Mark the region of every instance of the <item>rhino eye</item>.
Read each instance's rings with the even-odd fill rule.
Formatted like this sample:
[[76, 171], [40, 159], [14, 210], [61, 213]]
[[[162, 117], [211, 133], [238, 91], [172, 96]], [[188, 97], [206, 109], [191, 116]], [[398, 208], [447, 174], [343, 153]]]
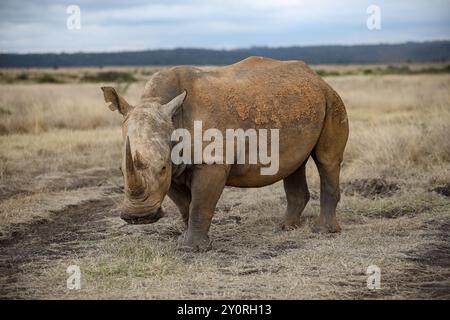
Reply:
[[167, 167], [166, 166], [162, 166], [162, 168], [161, 166], [158, 174], [161, 176], [164, 174], [165, 174]]

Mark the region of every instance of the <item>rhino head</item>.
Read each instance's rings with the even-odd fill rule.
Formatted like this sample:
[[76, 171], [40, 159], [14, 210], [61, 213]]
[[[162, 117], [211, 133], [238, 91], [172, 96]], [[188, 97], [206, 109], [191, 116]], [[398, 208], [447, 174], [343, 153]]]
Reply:
[[131, 224], [145, 224], [157, 222], [164, 214], [161, 208], [162, 202], [170, 187], [172, 172], [172, 164], [170, 156], [171, 148], [170, 138], [174, 128], [172, 122], [172, 118], [176, 111], [180, 108], [186, 97], [186, 91], [174, 98], [168, 104], [160, 104], [154, 99], [142, 99], [136, 106], [132, 106], [111, 87], [102, 87], [106, 103], [110, 102], [109, 108], [113, 111], [118, 110], [123, 116], [122, 132], [123, 140], [123, 150], [121, 168], [124, 180], [125, 195], [123, 201], [119, 207], [122, 219]]

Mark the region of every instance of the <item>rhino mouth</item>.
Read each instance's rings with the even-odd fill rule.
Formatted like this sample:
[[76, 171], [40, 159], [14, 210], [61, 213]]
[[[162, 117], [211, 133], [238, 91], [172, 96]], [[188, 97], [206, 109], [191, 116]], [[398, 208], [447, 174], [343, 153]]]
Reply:
[[130, 224], [149, 224], [157, 222], [158, 220], [164, 216], [164, 213], [160, 207], [156, 212], [145, 216], [133, 216], [125, 214], [122, 214], [121, 217], [123, 220]]

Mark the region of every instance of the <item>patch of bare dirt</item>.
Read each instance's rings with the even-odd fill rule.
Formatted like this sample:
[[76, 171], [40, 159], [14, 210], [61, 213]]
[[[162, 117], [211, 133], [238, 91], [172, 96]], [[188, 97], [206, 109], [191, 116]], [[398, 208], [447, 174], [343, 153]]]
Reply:
[[343, 184], [343, 191], [345, 194], [350, 196], [359, 195], [366, 198], [375, 199], [375, 198], [392, 196], [392, 195], [401, 188], [396, 183], [390, 182], [384, 179], [378, 178], [380, 179], [357, 179], [347, 183]]
[[76, 205], [70, 205], [61, 211], [55, 212], [47, 219], [40, 219], [27, 224], [18, 224], [10, 227], [14, 230], [8, 238], [0, 239], [0, 270], [1, 278], [0, 297], [6, 297], [11, 298], [20, 297], [21, 293], [17, 285], [17, 278], [20, 274], [24, 265], [32, 262], [36, 264], [34, 268], [38, 268], [40, 264], [74, 254], [81, 255], [89, 251], [93, 247], [86, 242], [105, 238], [107, 234], [107, 223], [105, 219], [115, 215], [114, 208], [114, 203], [110, 197], [105, 199], [84, 201]]
[[[55, 172], [38, 175], [35, 177], [24, 180], [18, 180], [10, 179], [4, 182], [0, 187], [0, 202], [10, 198], [20, 196], [41, 192], [49, 192], [65, 190], [68, 191], [88, 187], [102, 186], [109, 185], [113, 182], [117, 183], [117, 177], [120, 177], [120, 173], [118, 169], [102, 168], [94, 168], [73, 172]], [[119, 184], [117, 187], [122, 188]]]
[[412, 287], [417, 290], [416, 298], [450, 299], [450, 221], [432, 220], [425, 225], [427, 230], [423, 236], [432, 240], [425, 246], [420, 247], [417, 251], [409, 253], [409, 259], [415, 262], [415, 267], [407, 271], [418, 284]]
[[435, 188], [431, 190], [441, 195], [448, 197], [450, 197], [450, 183], [445, 184], [447, 185], [441, 186], [435, 187]]
[[428, 205], [427, 205], [424, 205], [420, 206], [403, 206], [395, 207], [384, 210], [372, 212], [368, 211], [365, 215], [369, 217], [378, 218], [394, 219], [399, 218], [405, 216], [414, 216], [424, 212], [431, 209], [433, 207]]
[[291, 250], [295, 250], [301, 248], [303, 244], [301, 240], [295, 240], [297, 241], [290, 240], [288, 240], [275, 245], [269, 245], [267, 249], [257, 252], [254, 258], [259, 259], [263, 259], [261, 260], [274, 258], [287, 252]]
[[34, 179], [33, 190], [45, 191], [72, 190], [86, 187], [101, 186], [105, 184], [114, 176], [119, 176], [118, 172], [107, 169], [99, 168], [94, 168], [92, 169], [83, 170], [72, 173], [62, 172], [55, 172], [50, 174], [46, 174], [38, 176]]
[[[355, 298], [364, 298], [368, 299], [379, 298], [397, 297], [398, 292], [402, 292], [402, 299], [450, 299], [450, 221], [443, 221], [431, 220], [425, 224], [425, 231], [422, 236], [426, 244], [421, 245], [419, 248], [406, 252], [406, 260], [414, 263], [404, 269], [402, 273], [390, 274], [389, 269], [382, 273], [382, 288], [383, 282], [397, 284], [387, 289], [370, 291], [356, 293], [361, 295]], [[357, 287], [358, 283], [353, 285]]]
[[19, 184], [20, 183], [10, 181], [6, 184], [0, 185], [0, 201], [3, 201], [8, 199], [12, 197], [21, 196], [31, 194], [31, 192], [24, 189], [18, 186]]

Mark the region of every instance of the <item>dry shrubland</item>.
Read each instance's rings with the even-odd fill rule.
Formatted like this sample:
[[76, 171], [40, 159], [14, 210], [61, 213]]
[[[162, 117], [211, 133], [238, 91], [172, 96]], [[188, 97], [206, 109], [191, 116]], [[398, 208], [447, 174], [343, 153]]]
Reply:
[[[55, 129], [89, 130], [104, 127], [116, 126], [120, 123], [113, 113], [106, 113], [102, 103], [100, 85], [96, 84], [70, 84], [66, 85], [56, 84], [8, 84], [0, 86], [0, 112], [2, 116], [0, 122], [0, 134], [26, 133], [37, 134]], [[131, 86], [127, 93], [135, 99], [139, 97], [138, 86]]]
[[[167, 216], [154, 225], [128, 226], [118, 218], [114, 204], [121, 199], [120, 152], [120, 116], [106, 108], [98, 83], [43, 84], [21, 83], [0, 85], [0, 260], [2, 267], [0, 296], [16, 297], [69, 298], [423, 298], [450, 297], [448, 243], [450, 220], [450, 202], [447, 194], [450, 184], [450, 74], [427, 75], [356, 75], [325, 78], [342, 97], [346, 105], [350, 124], [350, 136], [344, 159], [341, 182], [342, 200], [337, 211], [344, 231], [339, 235], [315, 235], [308, 227], [319, 211], [318, 176], [313, 163], [309, 163], [307, 172], [312, 198], [305, 211], [302, 228], [288, 232], [274, 231], [286, 204], [281, 183], [259, 189], [226, 189], [218, 205], [211, 232], [214, 242], [212, 251], [198, 255], [179, 253], [176, 248], [176, 238], [182, 230], [178, 212], [170, 200], [164, 201]], [[83, 289], [76, 292], [65, 289], [66, 267], [71, 264], [79, 264], [83, 273]], [[365, 270], [372, 263], [382, 268], [382, 290], [371, 292], [365, 286]], [[140, 75], [137, 81], [123, 88], [127, 101], [136, 102], [144, 85]]]
[[450, 76], [413, 76], [359, 77], [337, 78], [329, 79], [330, 84], [341, 94], [346, 105], [351, 123], [351, 131], [348, 146], [346, 152], [344, 174], [348, 174], [353, 178], [363, 177], [369, 175], [375, 177], [386, 177], [406, 179], [412, 175], [426, 180], [439, 179], [445, 183], [446, 166], [450, 161], [450, 95]]

